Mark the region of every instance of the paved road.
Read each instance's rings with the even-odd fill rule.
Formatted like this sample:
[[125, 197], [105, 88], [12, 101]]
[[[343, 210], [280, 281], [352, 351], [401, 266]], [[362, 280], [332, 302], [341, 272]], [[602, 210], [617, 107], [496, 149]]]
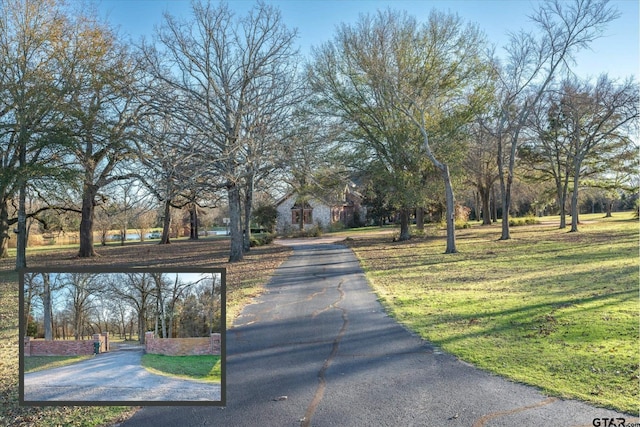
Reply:
[[479, 370], [442, 352], [410, 333], [385, 314], [368, 285], [353, 253], [345, 247], [325, 242], [315, 246], [298, 240], [291, 256], [277, 271], [263, 295], [245, 309], [233, 328], [227, 332], [227, 404], [226, 408], [143, 408], [122, 425], [127, 427], [188, 426], [412, 426], [591, 426], [594, 418], [621, 416], [610, 411], [591, 407], [582, 403], [549, 398], [533, 388], [513, 383]]
[[105, 352], [87, 360], [72, 365], [24, 374], [24, 401], [59, 401], [72, 402], [95, 401], [130, 402], [172, 401], [180, 400], [189, 401], [221, 401], [220, 385], [196, 381], [178, 379], [152, 374], [141, 367], [142, 350]]

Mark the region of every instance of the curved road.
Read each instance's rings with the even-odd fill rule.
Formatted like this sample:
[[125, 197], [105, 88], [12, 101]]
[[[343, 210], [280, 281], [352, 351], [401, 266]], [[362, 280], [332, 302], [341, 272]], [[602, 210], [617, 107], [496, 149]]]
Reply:
[[24, 374], [24, 401], [61, 401], [68, 402], [103, 401], [132, 403], [136, 402], [175, 401], [221, 401], [220, 385], [192, 380], [183, 380], [150, 373], [141, 366], [142, 350], [126, 350], [99, 354], [90, 359], [67, 366]]
[[369, 287], [357, 260], [350, 249], [324, 241], [317, 243], [298, 241], [281, 243], [294, 245], [294, 253], [276, 272], [265, 292], [244, 310], [232, 329], [227, 332], [227, 406], [223, 408], [143, 408], [122, 425], [127, 427], [186, 426], [398, 426], [591, 426], [594, 418], [625, 416], [608, 410], [591, 407], [583, 403], [549, 398], [533, 388], [514, 383], [482, 371], [440, 351], [411, 333], [387, 316]]

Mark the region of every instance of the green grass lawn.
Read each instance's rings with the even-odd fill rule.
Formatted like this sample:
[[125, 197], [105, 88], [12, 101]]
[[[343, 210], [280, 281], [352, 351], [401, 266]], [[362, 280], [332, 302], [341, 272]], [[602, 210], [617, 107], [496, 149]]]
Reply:
[[[195, 242], [184, 239], [172, 239], [173, 245], [158, 245], [157, 240], [147, 243], [129, 242], [121, 247], [117, 241], [104, 247], [95, 246], [101, 256], [90, 259], [76, 258], [77, 245], [41, 246], [27, 249], [28, 267], [106, 266], [115, 268], [144, 265], [174, 267], [223, 267], [227, 269], [227, 324], [231, 325], [241, 308], [262, 291], [264, 285], [269, 279], [273, 271], [291, 252], [290, 248], [272, 245], [252, 249], [241, 262], [228, 263], [228, 239], [209, 237]], [[54, 427], [62, 426], [103, 427], [114, 425], [129, 418], [138, 408], [134, 407], [62, 406], [28, 407], [18, 405], [18, 382], [19, 378], [18, 359], [19, 347], [18, 318], [18, 274], [14, 272], [15, 258], [0, 259], [0, 426], [17, 426]], [[15, 255], [15, 250], [10, 250], [10, 255]]]
[[77, 362], [91, 358], [93, 356], [30, 356], [24, 358], [24, 372], [33, 372], [48, 369], [69, 365]]
[[208, 355], [174, 356], [169, 356], [154, 354], [145, 354], [142, 358], [142, 366], [149, 371], [156, 374], [173, 376], [182, 378], [193, 379], [210, 382], [220, 383], [221, 379], [221, 367], [220, 356]]
[[445, 255], [444, 239], [431, 237], [400, 243], [391, 243], [389, 236], [361, 235], [349, 242], [364, 266], [368, 278], [380, 299], [392, 315], [435, 345], [479, 367], [520, 382], [533, 385], [554, 396], [574, 398], [637, 415], [640, 392], [638, 221], [631, 219], [631, 214], [622, 213], [602, 220], [602, 214], [581, 216], [582, 224], [578, 233], [569, 233], [544, 218], [542, 224], [513, 227], [511, 240], [499, 242], [500, 225], [474, 227], [456, 232], [459, 253]]

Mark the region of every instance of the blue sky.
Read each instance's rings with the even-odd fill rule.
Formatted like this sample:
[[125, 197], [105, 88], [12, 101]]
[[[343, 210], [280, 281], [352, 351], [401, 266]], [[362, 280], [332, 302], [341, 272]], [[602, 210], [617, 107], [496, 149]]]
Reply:
[[[213, 276], [211, 272], [173, 272], [167, 271], [167, 278], [173, 283], [177, 274], [180, 282], [187, 283], [195, 283], [203, 279], [209, 279]], [[67, 291], [57, 291], [54, 295], [53, 305], [55, 309], [62, 309], [64, 304], [68, 300]], [[34, 314], [38, 316], [42, 315], [42, 308], [38, 302], [33, 308]], [[50, 280], [52, 284], [55, 284], [58, 275], [68, 273], [50, 273]], [[217, 277], [216, 286], [220, 286], [220, 273], [214, 273]], [[114, 273], [101, 272], [100, 275], [108, 275]], [[40, 278], [40, 283], [42, 283]]]
[[[340, 22], [351, 23], [356, 22], [360, 14], [388, 8], [406, 11], [422, 22], [433, 8], [456, 13], [468, 22], [475, 22], [487, 35], [489, 41], [496, 44], [498, 54], [506, 41], [508, 33], [532, 27], [527, 17], [533, 11], [539, 0], [423, 0], [403, 1], [327, 0], [321, 1], [299, 0], [266, 1], [275, 5], [281, 10], [286, 26], [298, 29], [298, 44], [304, 54], [308, 54], [312, 46], [317, 46], [332, 38], [336, 27]], [[638, 0], [618, 0], [610, 2], [621, 12], [621, 17], [608, 26], [605, 36], [593, 43], [590, 50], [581, 52], [577, 58], [576, 73], [582, 77], [595, 77], [601, 73], [607, 73], [614, 78], [624, 78], [633, 75], [638, 81], [640, 76], [639, 41], [639, 4]], [[186, 0], [99, 0], [98, 9], [101, 16], [105, 18], [125, 36], [137, 41], [142, 35], [149, 38], [153, 35], [154, 27], [162, 22], [164, 10], [175, 16], [190, 17], [190, 2]], [[247, 0], [229, 0], [229, 5], [237, 14], [244, 15], [256, 2]]]

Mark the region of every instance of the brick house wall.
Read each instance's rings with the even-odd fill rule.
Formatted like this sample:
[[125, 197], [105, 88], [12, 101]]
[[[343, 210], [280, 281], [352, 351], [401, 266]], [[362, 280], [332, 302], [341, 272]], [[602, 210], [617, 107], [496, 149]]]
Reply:
[[146, 332], [145, 337], [145, 352], [151, 354], [160, 354], [172, 356], [191, 355], [220, 355], [221, 351], [221, 333], [214, 333], [209, 337], [183, 338], [156, 338], [154, 332]]

